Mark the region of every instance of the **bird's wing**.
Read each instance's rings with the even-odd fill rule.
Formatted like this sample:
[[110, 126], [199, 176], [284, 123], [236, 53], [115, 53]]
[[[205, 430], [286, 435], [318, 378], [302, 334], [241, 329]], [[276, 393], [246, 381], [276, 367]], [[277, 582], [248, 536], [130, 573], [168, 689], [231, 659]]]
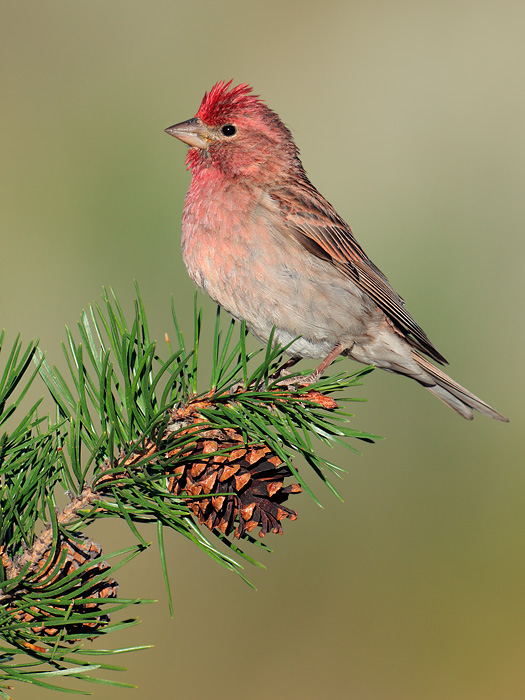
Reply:
[[385, 276], [370, 260], [355, 238], [349, 226], [307, 179], [291, 188], [280, 188], [271, 191], [270, 195], [285, 222], [284, 229], [312, 254], [330, 263], [349, 278], [378, 305], [410, 344], [440, 363], [447, 364], [446, 360], [433, 345], [426, 334], [407, 311], [403, 300], [393, 289]]

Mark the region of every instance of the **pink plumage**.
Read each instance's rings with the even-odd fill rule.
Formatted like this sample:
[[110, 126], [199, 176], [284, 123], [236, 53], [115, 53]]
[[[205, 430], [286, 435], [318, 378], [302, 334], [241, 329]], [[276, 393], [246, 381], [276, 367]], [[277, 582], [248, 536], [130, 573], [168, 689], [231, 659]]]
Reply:
[[402, 298], [394, 291], [384, 274], [373, 264], [355, 238], [350, 227], [310, 182], [302, 165], [292, 134], [276, 113], [264, 104], [248, 85], [221, 81], [206, 94], [195, 117], [165, 130], [190, 146], [187, 163], [193, 174], [186, 200], [182, 228], [182, 254], [191, 278], [237, 319], [244, 319], [255, 336], [265, 343], [275, 326], [275, 341], [285, 344], [295, 340], [288, 352], [293, 357], [324, 358], [314, 376], [318, 376], [341, 353], [355, 360], [413, 378], [465, 418], [472, 419], [474, 409], [497, 420], [508, 420], [424, 358], [424, 354], [443, 365], [446, 361], [406, 309]]

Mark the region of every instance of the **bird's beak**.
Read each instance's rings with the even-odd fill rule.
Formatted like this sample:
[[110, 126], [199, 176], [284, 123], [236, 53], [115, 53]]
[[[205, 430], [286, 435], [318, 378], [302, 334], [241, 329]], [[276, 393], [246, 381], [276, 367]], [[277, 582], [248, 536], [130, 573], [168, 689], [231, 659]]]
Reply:
[[195, 147], [201, 149], [207, 149], [211, 140], [207, 128], [200, 119], [196, 117], [174, 125], [165, 129], [165, 132], [177, 138], [191, 147]]

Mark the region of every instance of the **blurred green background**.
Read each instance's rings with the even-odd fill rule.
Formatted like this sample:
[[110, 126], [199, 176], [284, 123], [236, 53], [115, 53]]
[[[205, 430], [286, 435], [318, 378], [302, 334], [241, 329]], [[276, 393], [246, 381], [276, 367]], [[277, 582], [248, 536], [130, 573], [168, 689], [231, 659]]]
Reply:
[[[64, 323], [73, 326], [82, 310], [110, 284], [128, 306], [137, 278], [158, 337], [169, 327], [170, 293], [189, 328], [193, 286], [186, 275], [179, 251], [180, 219], [189, 177], [184, 168], [185, 147], [163, 133], [164, 127], [194, 115], [205, 90], [222, 78], [249, 82], [293, 130], [310, 177], [352, 226], [368, 253], [407, 300], [408, 308], [451, 362], [450, 374], [510, 417], [510, 426], [479, 417], [467, 424], [414, 383], [375, 371], [359, 391], [370, 402], [356, 405], [354, 426], [386, 437], [359, 457], [340, 451], [333, 458], [349, 470], [340, 486], [344, 504], [311, 479], [325, 509], [300, 496], [298, 522], [285, 524], [285, 537], [266, 539], [276, 552], [263, 558], [268, 570], [247, 570], [257, 593], [180, 538], [168, 538], [175, 618], [170, 620], [155, 548], [120, 573], [121, 595], [159, 598], [159, 604], [137, 610], [144, 622], [125, 637], [111, 636], [112, 645], [154, 643], [155, 649], [118, 659], [130, 672], [112, 676], [138, 684], [138, 691], [81, 686], [101, 699], [142, 697], [239, 699], [336, 697], [354, 700], [513, 700], [525, 697], [525, 470], [523, 430], [525, 104], [523, 31], [525, 8], [522, 2], [381, 0], [310, 2], [81, 0], [3, 1], [0, 25], [1, 254], [0, 265], [1, 322], [10, 336], [39, 337], [51, 361], [59, 360]], [[107, 522], [92, 533], [108, 552], [133, 541], [127, 529]], [[16, 698], [46, 697], [44, 691], [20, 687]]]

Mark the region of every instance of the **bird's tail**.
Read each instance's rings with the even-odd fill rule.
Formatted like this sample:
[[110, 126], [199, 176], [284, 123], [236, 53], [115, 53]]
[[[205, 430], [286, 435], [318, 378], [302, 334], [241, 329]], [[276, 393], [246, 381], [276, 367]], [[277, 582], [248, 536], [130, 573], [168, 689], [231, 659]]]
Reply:
[[412, 356], [421, 369], [425, 372], [434, 383], [430, 384], [420, 381], [430, 392], [462, 416], [468, 420], [472, 420], [474, 416], [473, 409], [489, 417], [500, 421], [507, 422], [510, 420], [495, 410], [486, 403], [450, 378], [442, 371], [431, 363], [417, 352], [412, 350]]

